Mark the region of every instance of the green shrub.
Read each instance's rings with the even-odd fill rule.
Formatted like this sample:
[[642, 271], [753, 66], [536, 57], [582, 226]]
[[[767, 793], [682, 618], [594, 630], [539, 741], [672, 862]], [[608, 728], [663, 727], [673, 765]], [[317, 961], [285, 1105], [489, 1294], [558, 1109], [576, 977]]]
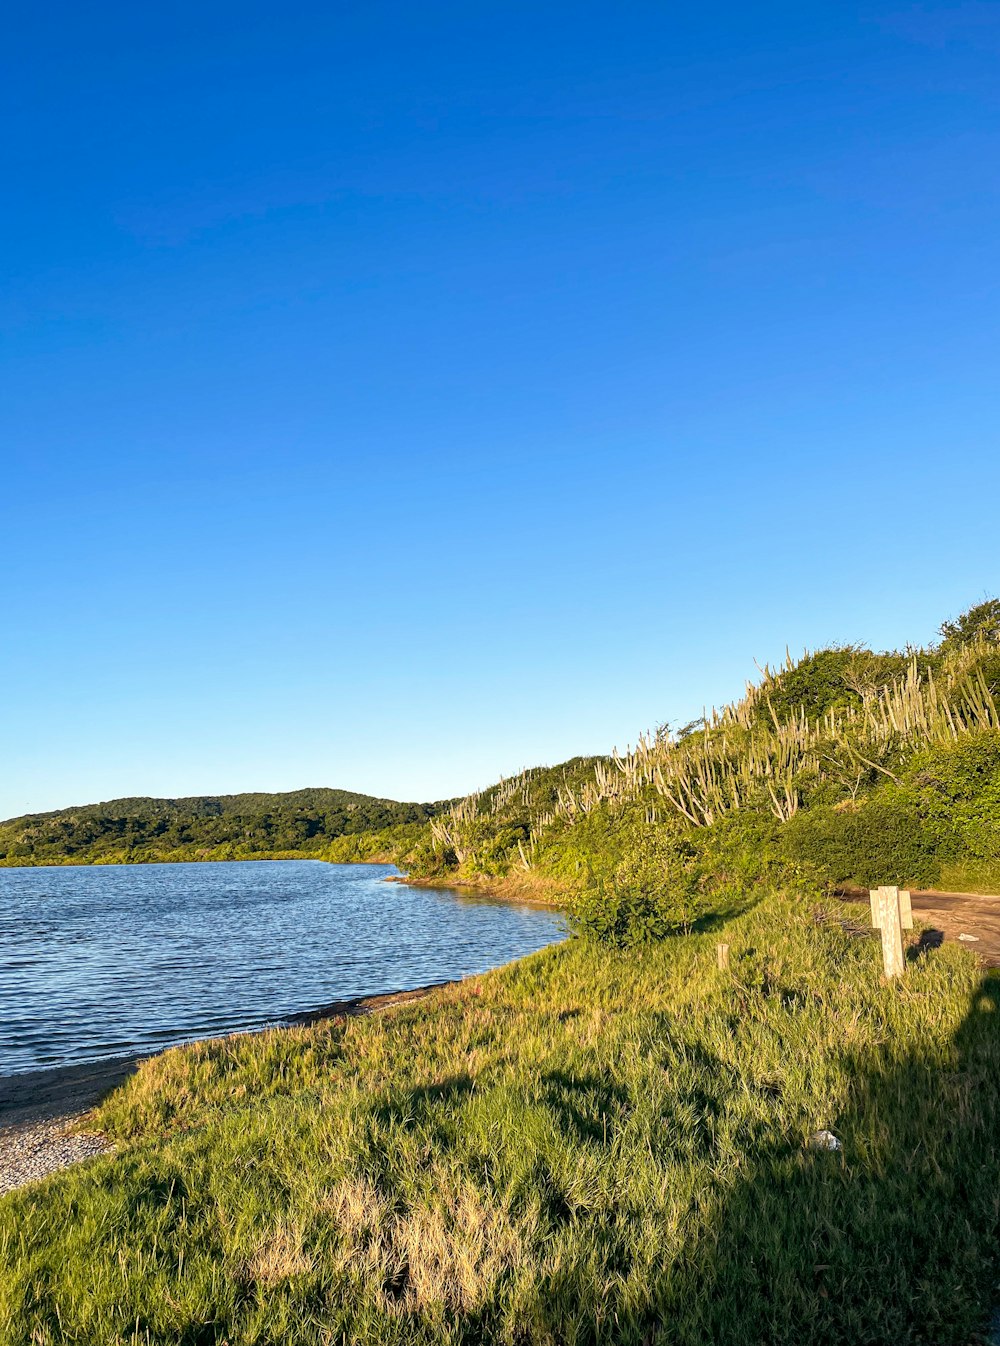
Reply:
[[702, 867], [723, 882], [734, 881], [752, 882], [774, 878], [785, 861], [776, 844], [781, 825], [771, 813], [742, 809], [724, 815], [698, 837]]
[[689, 928], [698, 914], [699, 876], [692, 849], [666, 829], [645, 825], [626, 833], [622, 856], [610, 879], [598, 880], [577, 896], [573, 912], [575, 929], [584, 936], [618, 947], [629, 947], [658, 940]]
[[941, 648], [946, 650], [971, 645], [984, 638], [1000, 644], [1000, 598], [989, 598], [965, 611], [956, 620], [944, 622], [940, 629], [942, 640]]
[[920, 755], [912, 764], [908, 779], [919, 795], [922, 811], [941, 858], [946, 861], [972, 862], [977, 867], [1000, 868], [1000, 732], [979, 732]]
[[483, 838], [468, 857], [468, 866], [480, 874], [491, 876], [502, 876], [508, 873], [512, 863], [518, 860], [518, 843], [525, 844], [529, 841], [529, 831], [526, 824], [493, 827], [491, 820], [485, 820], [481, 830]]
[[862, 691], [873, 691], [890, 684], [905, 673], [909, 658], [901, 654], [877, 654], [861, 646], [849, 645], [820, 650], [806, 655], [792, 667], [779, 673], [767, 689], [767, 694], [757, 712], [769, 722], [773, 714], [782, 723], [798, 717], [803, 710], [811, 721], [834, 709], [842, 709], [860, 704]]
[[913, 792], [888, 783], [856, 806], [819, 807], [799, 812], [785, 825], [781, 839], [782, 848], [789, 859], [814, 866], [832, 882], [870, 887], [890, 883], [930, 886], [940, 874], [940, 860], [933, 829], [926, 824]]

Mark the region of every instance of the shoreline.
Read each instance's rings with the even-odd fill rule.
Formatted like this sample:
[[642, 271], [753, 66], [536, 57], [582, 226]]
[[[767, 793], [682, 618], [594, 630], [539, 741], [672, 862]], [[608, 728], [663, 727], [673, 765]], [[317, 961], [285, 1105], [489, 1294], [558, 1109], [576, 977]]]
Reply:
[[[537, 876], [531, 879], [527, 873], [516, 873], [490, 880], [467, 878], [459, 875], [440, 877], [411, 877], [404, 873], [386, 876], [384, 881], [418, 888], [451, 891], [463, 896], [482, 897], [504, 902], [514, 902], [560, 910], [569, 908], [572, 896], [558, 881]], [[6, 859], [0, 859], [0, 868], [40, 869], [45, 868], [88, 868], [144, 867], [162, 864], [232, 864], [265, 862], [306, 861], [335, 865], [391, 865], [399, 869], [398, 862], [392, 858], [375, 856], [362, 860], [332, 860], [320, 855], [286, 852], [223, 859], [210, 857], [144, 859], [140, 860], [82, 860], [70, 859], [20, 863], [12, 863]]]
[[298, 860], [312, 860], [322, 863], [338, 864], [343, 863], [395, 863], [395, 861], [372, 858], [362, 861], [333, 861], [324, 856], [310, 853], [292, 852], [276, 852], [236, 857], [198, 856], [169, 856], [135, 859], [110, 859], [52, 858], [41, 860], [34, 860], [28, 857], [0, 858], [0, 868], [68, 868], [140, 867], [162, 864], [201, 864], [218, 863], [222, 864], [267, 861]]
[[0, 1075], [0, 1146], [6, 1133], [23, 1126], [89, 1111], [104, 1097], [125, 1081], [145, 1061], [173, 1049], [228, 1037], [253, 1036], [287, 1028], [307, 1027], [335, 1017], [360, 1017], [426, 998], [437, 990], [461, 984], [462, 979], [445, 979], [418, 986], [339, 999], [289, 1016], [260, 1028], [197, 1038], [167, 1046], [155, 1051], [144, 1051], [90, 1062], [44, 1067], [11, 1075]]
[[[48, 868], [141, 868], [154, 865], [255, 863], [260, 862], [308, 861], [334, 865], [392, 865], [399, 868], [399, 861], [386, 854], [377, 854], [361, 860], [341, 860], [314, 853], [286, 851], [235, 857], [199, 856], [176, 856], [134, 859], [83, 859], [71, 857], [34, 860], [27, 857], [0, 858], [0, 869], [9, 868], [37, 869]], [[561, 893], [565, 898], [565, 891], [557, 881], [539, 876], [531, 878], [527, 870], [491, 879], [468, 878], [460, 875], [439, 877], [432, 876], [411, 878], [404, 874], [389, 877], [389, 881], [400, 882], [423, 888], [440, 888], [471, 892], [503, 899], [510, 895], [546, 892]], [[559, 905], [554, 895], [551, 903]], [[537, 895], [534, 900], [547, 901]]]
[[385, 881], [421, 888], [452, 891], [464, 896], [489, 898], [497, 901], [544, 907], [551, 910], [568, 910], [572, 900], [572, 894], [555, 880], [538, 877], [532, 880], [526, 875], [510, 875], [490, 880], [469, 879], [458, 876], [445, 878], [435, 877], [411, 877], [401, 874], [387, 876]]
[[[190, 1047], [196, 1043], [219, 1040], [218, 1036], [191, 1040], [153, 1052], [143, 1052], [86, 1063], [49, 1067], [0, 1078], [0, 1196], [89, 1158], [112, 1152], [113, 1147], [100, 1131], [88, 1129], [87, 1122], [95, 1107], [134, 1073], [142, 1063], [177, 1047]], [[285, 1029], [308, 1027], [335, 1017], [363, 1017], [427, 999], [436, 991], [461, 984], [464, 979], [434, 981], [421, 986], [337, 1000], [294, 1015], [272, 1025], [222, 1037], [253, 1036]]]
[[[466, 978], [437, 980], [417, 986], [342, 998], [288, 1015], [274, 1023], [236, 1033], [202, 1037], [164, 1047], [90, 1062], [49, 1066], [0, 1077], [0, 1196], [86, 1159], [111, 1152], [112, 1146], [100, 1132], [88, 1128], [88, 1120], [98, 1104], [130, 1078], [142, 1063], [172, 1049], [225, 1038], [306, 1027], [337, 1017], [362, 1017], [426, 999], [436, 991], [460, 985]], [[454, 892], [458, 896], [540, 907], [555, 911], [566, 908], [568, 895], [537, 891], [544, 885], [505, 881], [490, 886], [465, 880], [415, 879], [400, 873], [385, 876], [384, 881], [408, 886]], [[387, 864], [396, 862], [371, 860], [347, 863]], [[288, 856], [281, 859], [319, 858]]]

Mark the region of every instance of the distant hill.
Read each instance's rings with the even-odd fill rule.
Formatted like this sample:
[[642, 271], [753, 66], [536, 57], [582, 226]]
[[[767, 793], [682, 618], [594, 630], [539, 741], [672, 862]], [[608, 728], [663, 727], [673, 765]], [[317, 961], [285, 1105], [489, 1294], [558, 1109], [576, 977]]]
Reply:
[[316, 788], [277, 794], [253, 793], [168, 799], [137, 797], [72, 807], [52, 812], [26, 815], [0, 823], [0, 864], [97, 863], [195, 859], [237, 859], [279, 853], [320, 853], [338, 838], [412, 824], [425, 825], [445, 804], [399, 802], [336, 789]]

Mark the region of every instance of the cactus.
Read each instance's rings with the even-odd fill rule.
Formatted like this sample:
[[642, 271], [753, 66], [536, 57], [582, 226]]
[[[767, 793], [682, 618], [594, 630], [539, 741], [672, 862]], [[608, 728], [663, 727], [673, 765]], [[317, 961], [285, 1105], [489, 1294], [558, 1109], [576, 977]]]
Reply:
[[[982, 673], [982, 656], [996, 647], [984, 639], [947, 655], [938, 674], [922, 673], [915, 655], [898, 681], [879, 690], [858, 678], [858, 703], [810, 718], [804, 707], [782, 722], [771, 699], [781, 673], [764, 666], [759, 683], [749, 684], [740, 702], [704, 713], [702, 728], [679, 738], [666, 731], [640, 736], [635, 745], [594, 760], [589, 777], [571, 779], [565, 771], [552, 800], [531, 808], [532, 788], [541, 771], [526, 770], [487, 791], [470, 794], [431, 824], [436, 843], [453, 848], [460, 861], [469, 854], [468, 828], [477, 818], [507, 816], [516, 809], [528, 824], [529, 844], [517, 843], [521, 865], [530, 869], [538, 839], [554, 826], [574, 826], [601, 803], [616, 807], [642, 800], [647, 822], [659, 820], [657, 800], [695, 827], [710, 826], [725, 814], [752, 805], [768, 808], [779, 821], [787, 821], [801, 808], [803, 786], [832, 781], [855, 797], [867, 772], [875, 771], [898, 781], [896, 771], [915, 751], [945, 743], [980, 729], [1000, 730], [1000, 711]], [[786, 651], [785, 672], [795, 667]]]

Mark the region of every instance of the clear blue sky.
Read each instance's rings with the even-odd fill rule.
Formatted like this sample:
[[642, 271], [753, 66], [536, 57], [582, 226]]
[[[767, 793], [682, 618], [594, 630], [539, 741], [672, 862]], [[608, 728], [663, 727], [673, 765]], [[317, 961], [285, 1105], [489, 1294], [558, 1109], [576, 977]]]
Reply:
[[5, 17], [0, 286], [0, 559], [3, 563], [0, 816], [129, 794], [210, 793], [326, 784], [410, 799], [460, 793], [525, 765], [623, 745], [644, 728], [730, 698], [761, 662], [822, 642], [860, 640], [881, 647], [930, 639], [941, 620], [1000, 588], [997, 511], [1000, 482], [1000, 4], [500, 4], [21, 4]]

